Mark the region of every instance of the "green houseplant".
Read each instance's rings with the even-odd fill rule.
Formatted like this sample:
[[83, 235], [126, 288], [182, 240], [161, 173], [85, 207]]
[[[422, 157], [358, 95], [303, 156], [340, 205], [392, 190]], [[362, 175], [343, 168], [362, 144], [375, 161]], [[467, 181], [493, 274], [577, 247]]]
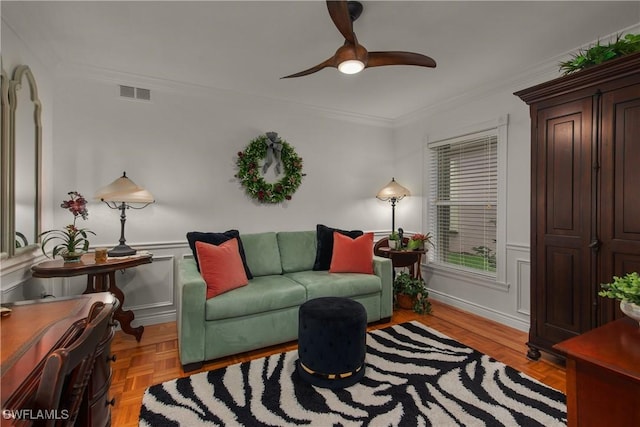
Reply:
[[422, 250], [427, 249], [426, 244], [430, 245], [431, 247], [435, 248], [435, 247], [432, 241], [432, 237], [431, 233], [422, 234], [420, 233], [414, 233], [409, 239], [406, 247], [410, 250]]
[[[401, 272], [395, 277], [393, 286], [394, 292], [394, 305], [400, 306], [402, 308], [412, 308], [417, 313], [422, 314], [431, 313], [431, 304], [428, 299], [428, 293], [425, 282], [422, 278], [415, 278], [406, 272]], [[403, 301], [409, 301], [407, 306]]]
[[614, 276], [612, 282], [600, 285], [602, 289], [598, 294], [599, 296], [620, 300], [620, 308], [626, 315], [636, 320], [640, 323], [640, 275], [636, 272], [631, 272], [622, 277]]
[[392, 249], [396, 249], [400, 247], [398, 243], [400, 240], [399, 235], [396, 231], [392, 231], [388, 238], [389, 247]]
[[560, 71], [567, 75], [598, 64], [629, 54], [640, 51], [640, 35], [628, 34], [623, 37], [617, 36], [615, 42], [605, 44], [601, 44], [599, 40], [595, 45], [587, 49], [584, 49], [573, 55], [571, 59], [560, 63]]

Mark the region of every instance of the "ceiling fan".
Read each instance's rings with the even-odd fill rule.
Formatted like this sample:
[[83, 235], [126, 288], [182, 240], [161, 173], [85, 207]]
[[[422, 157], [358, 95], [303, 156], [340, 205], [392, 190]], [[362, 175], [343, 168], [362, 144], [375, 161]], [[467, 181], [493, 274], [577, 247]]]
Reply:
[[391, 51], [369, 52], [359, 43], [353, 30], [353, 23], [360, 15], [363, 9], [362, 3], [355, 1], [335, 1], [327, 0], [327, 7], [332, 20], [345, 39], [344, 45], [339, 48], [332, 57], [317, 65], [308, 69], [282, 78], [291, 78], [309, 75], [328, 67], [333, 67], [346, 74], [355, 74], [366, 68], [391, 65], [411, 65], [434, 68], [436, 67], [436, 63], [432, 58], [418, 53], [398, 51]]

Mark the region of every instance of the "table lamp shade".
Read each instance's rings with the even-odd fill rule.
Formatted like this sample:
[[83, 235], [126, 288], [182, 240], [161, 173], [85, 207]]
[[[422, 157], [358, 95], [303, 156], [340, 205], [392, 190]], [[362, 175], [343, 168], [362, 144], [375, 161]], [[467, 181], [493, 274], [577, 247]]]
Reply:
[[126, 172], [121, 176], [110, 184], [98, 191], [95, 196], [96, 198], [106, 202], [144, 203], [147, 204], [154, 202], [154, 197], [149, 191], [137, 185], [126, 176]]
[[410, 191], [406, 188], [396, 182], [394, 177], [385, 187], [383, 187], [375, 197], [381, 200], [390, 202], [392, 207], [392, 223], [391, 232], [395, 231], [395, 208], [396, 202], [400, 200], [406, 196], [410, 196]]
[[409, 190], [396, 182], [393, 177], [392, 180], [384, 187], [380, 190], [376, 196], [379, 199], [385, 201], [395, 199], [396, 201], [411, 195]]

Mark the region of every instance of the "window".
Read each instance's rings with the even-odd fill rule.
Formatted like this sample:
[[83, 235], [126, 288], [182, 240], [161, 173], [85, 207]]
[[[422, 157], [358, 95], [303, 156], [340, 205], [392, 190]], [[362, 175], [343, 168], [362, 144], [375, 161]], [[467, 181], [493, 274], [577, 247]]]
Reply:
[[504, 276], [497, 271], [504, 244], [499, 244], [501, 230], [499, 220], [503, 218], [500, 204], [502, 197], [498, 194], [503, 190], [499, 184], [499, 161], [502, 153], [499, 149], [499, 139], [503, 134], [498, 126], [490, 129], [464, 135], [459, 137], [444, 139], [429, 143], [426, 150], [426, 174], [428, 194], [427, 201], [427, 221], [429, 229], [434, 233], [435, 250], [431, 251], [431, 261], [447, 267], [478, 273], [493, 277]]

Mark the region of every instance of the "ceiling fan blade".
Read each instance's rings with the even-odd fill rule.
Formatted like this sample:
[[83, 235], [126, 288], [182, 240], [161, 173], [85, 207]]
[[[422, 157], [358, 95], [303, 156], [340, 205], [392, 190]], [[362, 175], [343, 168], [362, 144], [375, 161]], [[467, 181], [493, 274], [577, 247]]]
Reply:
[[306, 70], [301, 71], [297, 73], [282, 77], [280, 78], [283, 79], [292, 78], [304, 76], [317, 72], [327, 67], [337, 67], [335, 60], [335, 56], [334, 56], [319, 64]]
[[353, 29], [353, 24], [349, 13], [347, 1], [337, 1], [327, 0], [327, 7], [332, 20], [337, 28], [347, 41], [356, 44]]
[[367, 68], [380, 66], [393, 65], [411, 65], [435, 68], [436, 64], [435, 60], [427, 56], [417, 53], [398, 51], [383, 51], [381, 52], [369, 52], [368, 57]]

